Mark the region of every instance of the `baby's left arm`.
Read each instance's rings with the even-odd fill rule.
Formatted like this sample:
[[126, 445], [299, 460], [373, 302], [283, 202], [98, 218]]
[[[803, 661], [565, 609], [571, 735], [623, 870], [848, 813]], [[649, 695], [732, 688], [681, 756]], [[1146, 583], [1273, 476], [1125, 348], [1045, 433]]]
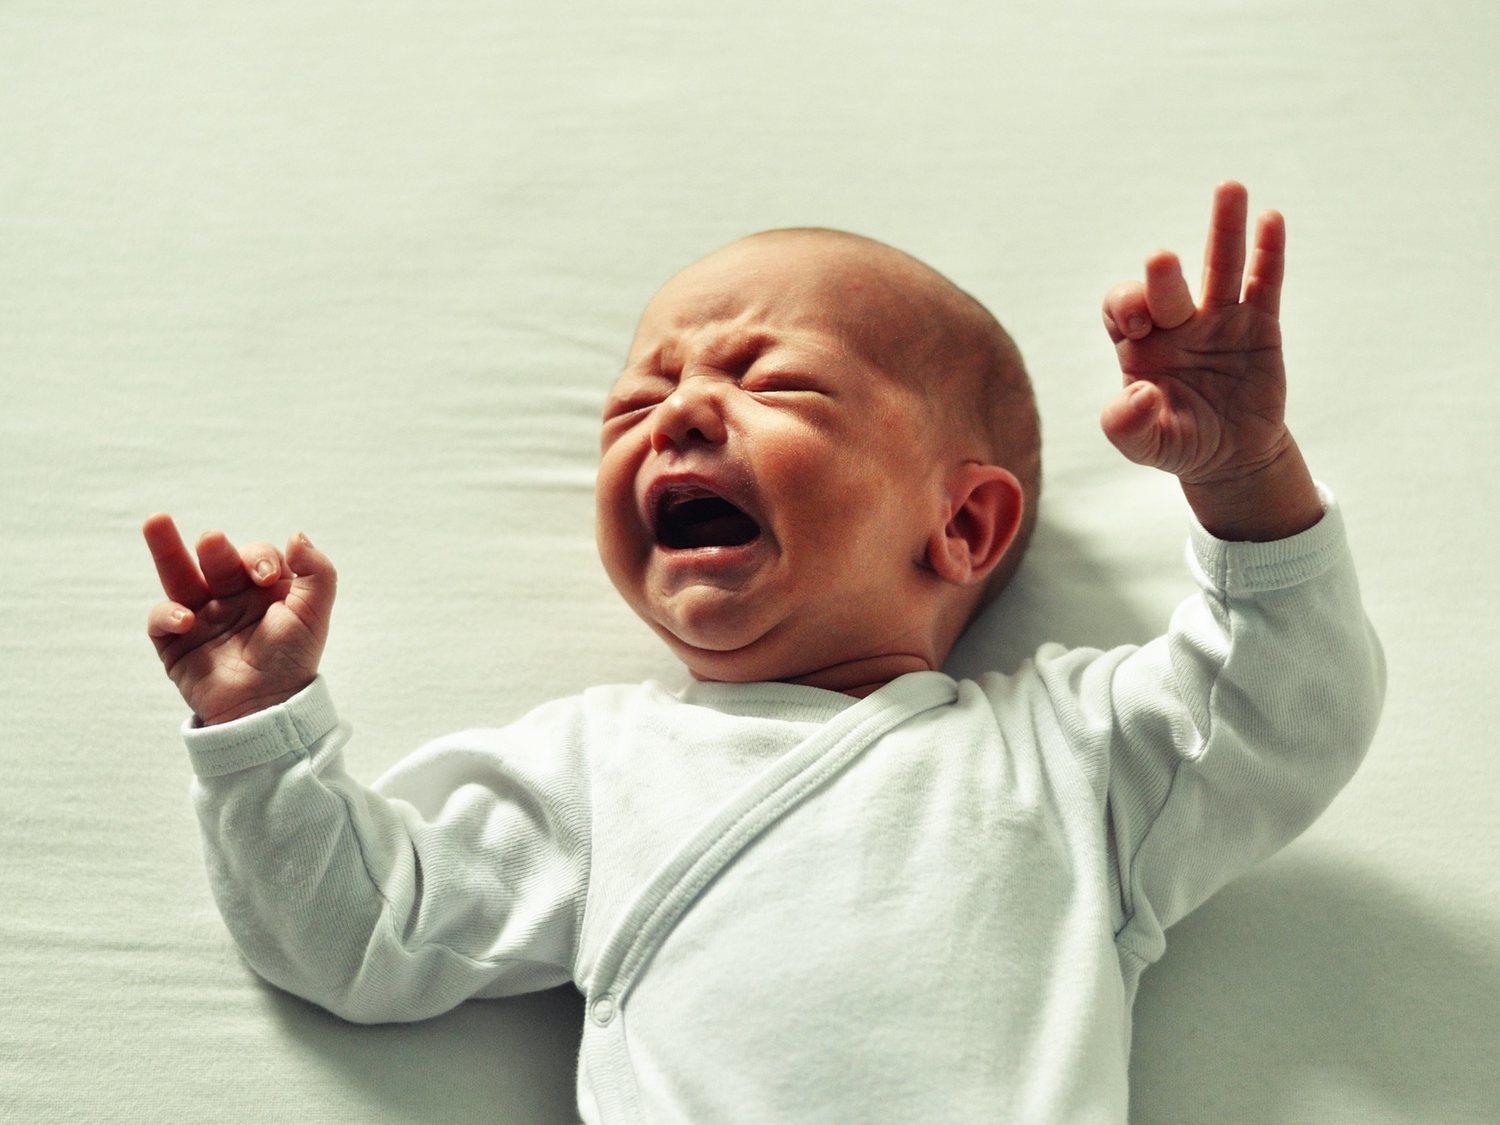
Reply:
[[1195, 306], [1176, 255], [1162, 250], [1146, 260], [1145, 280], [1121, 283], [1106, 295], [1103, 313], [1125, 380], [1124, 390], [1105, 409], [1100, 421], [1108, 438], [1128, 459], [1175, 474], [1199, 523], [1216, 538], [1232, 541], [1267, 541], [1289, 537], [1317, 524], [1324, 512], [1315, 484], [1284, 421], [1286, 386], [1278, 315], [1284, 266], [1285, 226], [1281, 214], [1269, 210], [1259, 217], [1249, 272], [1245, 277], [1247, 192], [1239, 183], [1227, 182], [1216, 190], [1200, 301]]

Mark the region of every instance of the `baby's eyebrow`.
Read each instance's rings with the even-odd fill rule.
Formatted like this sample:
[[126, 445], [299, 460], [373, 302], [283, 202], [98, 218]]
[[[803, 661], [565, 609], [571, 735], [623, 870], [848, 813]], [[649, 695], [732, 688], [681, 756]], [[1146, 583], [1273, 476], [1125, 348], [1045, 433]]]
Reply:
[[655, 365], [663, 350], [663, 345], [659, 343], [649, 350], [627, 353], [621, 371], [622, 375], [631, 373], [648, 365]]
[[715, 366], [728, 367], [753, 362], [759, 355], [784, 342], [781, 335], [768, 328], [752, 328], [731, 324], [721, 326], [710, 324], [691, 326], [669, 334], [649, 350], [627, 360], [626, 372], [642, 367], [665, 371], [679, 370], [685, 358]]
[[775, 333], [765, 329], [733, 330], [716, 339], [703, 349], [709, 359], [730, 365], [751, 362], [760, 355], [781, 343], [781, 338]]

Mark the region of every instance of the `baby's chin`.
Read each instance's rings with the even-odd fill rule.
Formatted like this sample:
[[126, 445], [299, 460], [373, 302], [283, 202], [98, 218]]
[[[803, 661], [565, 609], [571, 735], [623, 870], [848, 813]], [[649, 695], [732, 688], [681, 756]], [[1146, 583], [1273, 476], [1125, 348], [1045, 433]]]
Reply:
[[674, 621], [668, 624], [658, 620], [650, 623], [696, 680], [735, 683], [760, 682], [794, 679], [804, 666], [798, 659], [798, 645], [775, 628], [758, 628], [741, 615], [725, 615], [725, 618], [695, 619], [690, 622]]
[[658, 630], [696, 681], [731, 683], [781, 682], [806, 684], [841, 691], [868, 682], [863, 677], [867, 670], [888, 679], [918, 666], [909, 658], [900, 658], [898, 666], [892, 664], [889, 655], [841, 654], [788, 628], [759, 635], [745, 643], [734, 645], [722, 636], [702, 638], [722, 647], [692, 643], [677, 635]]
[[782, 661], [778, 661], [760, 636], [745, 636], [741, 629], [669, 629], [659, 625], [657, 629], [679, 660], [683, 662], [696, 680], [730, 682], [748, 682], [779, 679], [783, 674]]

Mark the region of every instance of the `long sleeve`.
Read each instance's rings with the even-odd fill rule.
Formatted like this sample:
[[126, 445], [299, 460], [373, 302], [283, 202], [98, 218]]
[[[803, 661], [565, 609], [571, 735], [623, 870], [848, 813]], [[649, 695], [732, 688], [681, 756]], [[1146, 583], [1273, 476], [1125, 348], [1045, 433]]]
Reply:
[[1106, 803], [1112, 881], [1118, 899], [1117, 945], [1140, 966], [1154, 961], [1164, 949], [1164, 931], [1229, 881], [1295, 838], [1319, 815], [1354, 772], [1372, 740], [1384, 697], [1385, 665], [1379, 644], [1364, 614], [1339, 510], [1325, 490], [1325, 514], [1320, 523], [1298, 536], [1272, 543], [1225, 543], [1194, 526], [1188, 560], [1200, 592], [1177, 609], [1167, 635], [1135, 651], [1061, 654], [1040, 667], [1069, 738]]
[[577, 713], [561, 702], [504, 730], [457, 734], [423, 748], [370, 788], [347, 774], [341, 755], [349, 730], [339, 722], [322, 678], [289, 702], [226, 725], [184, 730], [196, 777], [194, 792], [214, 895], [231, 933], [251, 965], [269, 981], [355, 1022], [413, 1021], [442, 1012], [473, 996], [496, 996], [550, 987], [570, 979], [588, 876], [590, 835], [587, 778]]

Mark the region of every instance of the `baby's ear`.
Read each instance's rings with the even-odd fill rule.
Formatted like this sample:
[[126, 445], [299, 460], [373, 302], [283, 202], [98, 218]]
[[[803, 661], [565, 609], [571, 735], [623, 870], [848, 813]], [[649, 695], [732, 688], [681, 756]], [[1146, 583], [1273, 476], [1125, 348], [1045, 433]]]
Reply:
[[928, 562], [934, 572], [944, 580], [959, 585], [971, 585], [984, 581], [1004, 556], [1019, 528], [1024, 505], [1023, 489], [1014, 474], [999, 466], [970, 462], [957, 467], [950, 477], [948, 485], [949, 514], [945, 527], [935, 530], [929, 542]]

